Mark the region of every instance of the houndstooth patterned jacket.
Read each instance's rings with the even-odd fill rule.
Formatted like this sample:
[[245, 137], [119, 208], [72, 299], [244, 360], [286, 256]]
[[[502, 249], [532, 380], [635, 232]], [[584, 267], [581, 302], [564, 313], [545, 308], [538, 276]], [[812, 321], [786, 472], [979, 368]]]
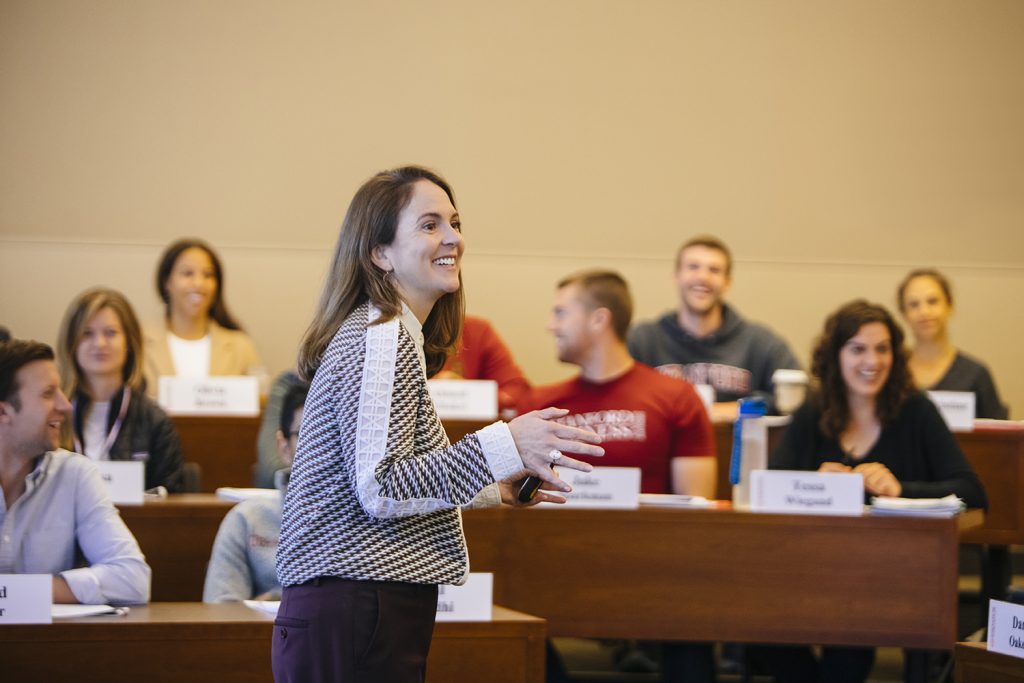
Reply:
[[278, 577], [282, 586], [296, 585], [320, 576], [418, 583], [459, 583], [468, 572], [468, 556], [458, 506], [468, 506], [486, 486], [520, 471], [523, 466], [507, 426], [500, 421], [451, 445], [433, 408], [420, 358], [421, 351], [405, 323], [396, 318], [380, 325], [369, 325], [380, 313], [364, 303], [343, 322], [327, 349], [309, 390], [283, 513], [277, 560]]

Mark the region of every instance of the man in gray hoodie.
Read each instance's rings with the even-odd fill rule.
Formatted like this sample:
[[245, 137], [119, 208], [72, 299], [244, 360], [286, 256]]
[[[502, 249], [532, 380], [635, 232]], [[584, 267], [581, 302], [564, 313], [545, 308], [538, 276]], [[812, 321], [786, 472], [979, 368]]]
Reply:
[[772, 375], [778, 368], [799, 369], [800, 364], [784, 340], [764, 326], [745, 320], [723, 300], [731, 284], [731, 255], [727, 246], [714, 236], [698, 236], [684, 243], [677, 253], [675, 273], [680, 299], [679, 310], [667, 313], [657, 320], [635, 325], [628, 337], [628, 348], [634, 358], [667, 374], [685, 378], [695, 385], [709, 385], [715, 389], [716, 419], [735, 418], [737, 399], [758, 394], [771, 402], [773, 389]]

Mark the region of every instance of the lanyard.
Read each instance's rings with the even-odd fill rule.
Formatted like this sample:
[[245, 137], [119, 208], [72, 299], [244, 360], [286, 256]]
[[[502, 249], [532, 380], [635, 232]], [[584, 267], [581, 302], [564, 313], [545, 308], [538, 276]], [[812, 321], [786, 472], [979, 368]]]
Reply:
[[[108, 456], [109, 452], [119, 433], [125, 417], [130, 400], [131, 392], [129, 387], [125, 386], [118, 416], [110, 430], [98, 455], [97, 459], [101, 460]], [[79, 453], [85, 454], [83, 446], [76, 433], [74, 439], [75, 450]], [[78, 401], [76, 397], [75, 408], [76, 414], [78, 409]]]

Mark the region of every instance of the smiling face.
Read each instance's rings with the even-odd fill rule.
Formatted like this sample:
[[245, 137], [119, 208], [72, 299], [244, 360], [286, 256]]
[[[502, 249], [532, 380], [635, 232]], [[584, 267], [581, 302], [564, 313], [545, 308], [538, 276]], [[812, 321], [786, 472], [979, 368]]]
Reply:
[[96, 377], [121, 376], [127, 359], [128, 347], [123, 325], [119, 316], [110, 307], [104, 307], [91, 317], [85, 324], [75, 351], [75, 359], [86, 380], [91, 383]]
[[[57, 448], [60, 444], [62, 424], [71, 410], [71, 405], [59, 388], [59, 377], [55, 362], [48, 360], [39, 360], [28, 363], [20, 368], [15, 375], [18, 388], [17, 401], [3, 401], [0, 415], [10, 448], [15, 452], [24, 456], [32, 457]], [[21, 407], [15, 409], [15, 402]]]
[[180, 316], [187, 319], [207, 318], [218, 288], [216, 273], [211, 257], [204, 249], [193, 247], [182, 252], [176, 259], [164, 286], [167, 295], [172, 316]]
[[930, 341], [946, 335], [947, 324], [952, 312], [952, 306], [940, 284], [932, 277], [924, 275], [911, 279], [903, 290], [901, 310], [917, 341]]
[[873, 322], [862, 325], [854, 336], [849, 339], [840, 349], [839, 360], [842, 378], [849, 398], [876, 398], [886, 383], [893, 364], [893, 346], [888, 327], [882, 322]]
[[689, 313], [700, 316], [705, 315], [720, 307], [730, 285], [727, 256], [720, 250], [701, 245], [687, 247], [681, 254], [675, 275], [675, 281], [679, 290], [681, 304]]
[[437, 300], [445, 294], [458, 291], [461, 286], [459, 274], [464, 247], [459, 216], [449, 197], [441, 187], [427, 180], [419, 180], [414, 184], [409, 202], [400, 213], [394, 239], [390, 245], [379, 245], [373, 249], [372, 257], [375, 265], [388, 273], [400, 296], [421, 322], [426, 319]]

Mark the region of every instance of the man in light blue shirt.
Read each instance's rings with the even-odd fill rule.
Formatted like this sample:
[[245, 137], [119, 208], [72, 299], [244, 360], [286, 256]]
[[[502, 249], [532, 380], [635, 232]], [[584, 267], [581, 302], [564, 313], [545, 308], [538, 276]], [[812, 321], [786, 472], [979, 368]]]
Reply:
[[[60, 386], [52, 349], [37, 342], [14, 340], [0, 344], [0, 573], [52, 574], [53, 578], [53, 599], [54, 603], [117, 604], [145, 603], [149, 600], [151, 572], [135, 540], [111, 502], [96, 466], [86, 457], [59, 449], [62, 425], [72, 409]], [[86, 566], [76, 566], [77, 549], [84, 555]]]

